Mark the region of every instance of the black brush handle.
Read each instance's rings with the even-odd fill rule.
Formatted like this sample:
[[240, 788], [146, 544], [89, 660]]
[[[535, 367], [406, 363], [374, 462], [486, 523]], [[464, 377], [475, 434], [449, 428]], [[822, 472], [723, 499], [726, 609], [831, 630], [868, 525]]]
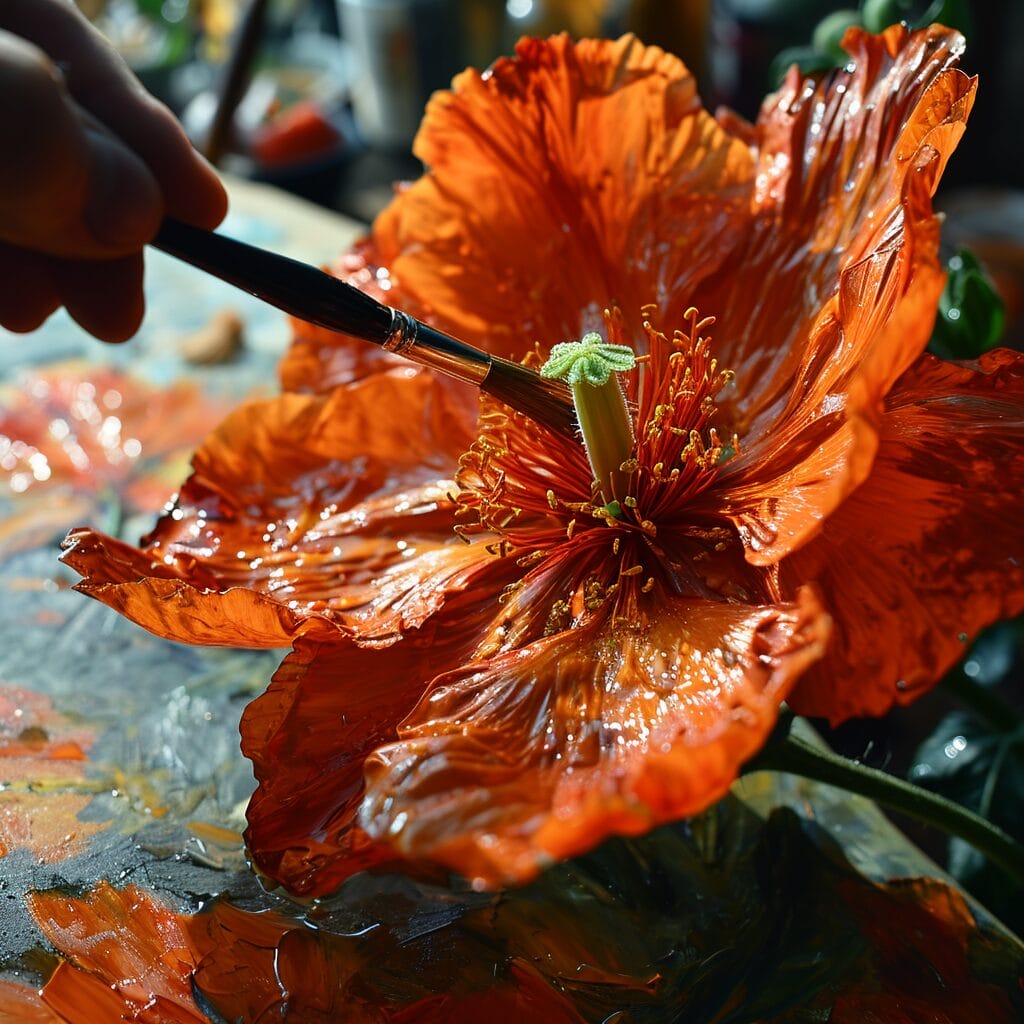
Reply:
[[212, 232], [167, 218], [163, 222], [152, 245], [241, 289], [300, 319], [381, 345], [391, 335], [394, 323], [394, 311], [359, 290], [309, 265]]

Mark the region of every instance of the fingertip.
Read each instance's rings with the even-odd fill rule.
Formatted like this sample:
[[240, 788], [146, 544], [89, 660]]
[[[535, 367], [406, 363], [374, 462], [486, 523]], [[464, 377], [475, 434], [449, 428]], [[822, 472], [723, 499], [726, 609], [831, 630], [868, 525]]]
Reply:
[[29, 333], [39, 328], [61, 305], [59, 293], [53, 282], [46, 257], [10, 246], [0, 244], [0, 279], [4, 283], [0, 289], [0, 326], [14, 333]]
[[207, 230], [212, 230], [222, 223], [228, 212], [229, 200], [225, 188], [213, 170], [199, 154], [195, 153], [195, 158], [200, 161], [197, 188], [188, 198], [187, 202], [178, 201], [173, 203], [168, 199], [167, 213], [182, 221]]
[[63, 303], [71, 316], [84, 330], [103, 341], [116, 344], [124, 343], [136, 334], [144, 318], [145, 304], [142, 286], [144, 265], [142, 253], [107, 261], [63, 261], [57, 279]]
[[228, 198], [225, 188], [215, 168], [195, 149], [180, 123], [166, 106], [148, 95], [144, 101], [154, 113], [148, 123], [137, 123], [134, 142], [149, 163], [163, 191], [166, 215], [206, 229], [212, 229], [219, 225], [227, 214]]
[[[216, 228], [224, 219], [228, 211], [229, 200], [225, 187], [212, 166], [196, 150], [191, 150], [189, 156], [191, 175], [178, 178], [174, 188], [165, 192], [168, 214], [193, 225], [209, 230]], [[187, 190], [181, 186], [188, 183]]]
[[147, 166], [117, 139], [102, 132], [90, 131], [89, 138], [91, 162], [89, 190], [83, 215], [86, 227], [98, 245], [114, 254], [138, 251], [155, 235], [163, 216], [164, 204], [159, 184]]
[[211, 165], [197, 153], [196, 157], [201, 161], [209, 176], [209, 182], [208, 193], [205, 199], [205, 208], [201, 226], [211, 230], [221, 224], [228, 212], [229, 204], [229, 198], [226, 190], [222, 182]]
[[26, 302], [15, 309], [0, 308], [0, 326], [12, 333], [21, 334], [29, 334], [39, 329], [60, 306], [59, 300], [55, 298], [51, 301], [40, 301]]

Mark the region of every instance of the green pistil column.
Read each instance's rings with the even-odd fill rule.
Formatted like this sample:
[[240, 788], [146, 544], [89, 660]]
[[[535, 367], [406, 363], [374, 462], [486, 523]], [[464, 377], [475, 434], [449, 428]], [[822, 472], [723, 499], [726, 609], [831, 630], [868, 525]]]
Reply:
[[620, 516], [619, 502], [624, 496], [628, 475], [618, 468], [632, 456], [634, 441], [633, 425], [622, 388], [614, 374], [632, 369], [636, 363], [635, 353], [626, 346], [607, 343], [596, 333], [588, 333], [578, 342], [555, 344], [548, 360], [540, 371], [542, 376], [564, 380], [570, 385], [590, 465], [609, 512]]

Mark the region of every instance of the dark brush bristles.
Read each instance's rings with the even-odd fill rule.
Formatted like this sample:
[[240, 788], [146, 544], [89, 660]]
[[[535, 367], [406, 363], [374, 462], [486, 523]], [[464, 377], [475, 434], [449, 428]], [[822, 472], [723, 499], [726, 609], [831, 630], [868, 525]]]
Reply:
[[570, 437], [576, 437], [578, 428], [576, 414], [570, 391], [564, 383], [542, 377], [532, 368], [492, 356], [490, 369], [480, 388], [505, 404], [553, 430]]

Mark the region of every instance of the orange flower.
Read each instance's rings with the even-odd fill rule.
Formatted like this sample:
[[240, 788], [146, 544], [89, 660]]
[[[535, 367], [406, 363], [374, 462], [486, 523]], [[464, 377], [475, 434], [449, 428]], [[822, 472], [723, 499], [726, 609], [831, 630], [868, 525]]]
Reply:
[[851, 64], [816, 83], [792, 73], [753, 126], [701, 110], [692, 79], [676, 59], [627, 37], [617, 42], [527, 40], [484, 76], [468, 71], [431, 103], [416, 149], [432, 171], [399, 195], [342, 271], [461, 338], [520, 359], [595, 329], [636, 349], [640, 365], [623, 375], [635, 445], [614, 474], [614, 502], [598, 500], [584, 449], [484, 400], [476, 428], [465, 392], [322, 332], [302, 329], [281, 377], [304, 391], [240, 410], [203, 444], [177, 506], [138, 550], [83, 529], [72, 534], [66, 560], [86, 577], [80, 587], [162, 635], [196, 642], [295, 647], [243, 721], [243, 744], [261, 783], [250, 805], [248, 841], [258, 868], [295, 891], [318, 895], [386, 856], [433, 859], [487, 885], [518, 881], [615, 833], [630, 834], [700, 810], [722, 795], [773, 726], [780, 702], [835, 718], [883, 711], [930, 686], [980, 627], [1022, 606], [1024, 565], [1016, 519], [1024, 393], [1020, 358], [1002, 351], [966, 367], [923, 356], [942, 283], [931, 197], [972, 104], [975, 83], [954, 68], [963, 40], [940, 26], [912, 34], [898, 26], [877, 37], [850, 30]]

